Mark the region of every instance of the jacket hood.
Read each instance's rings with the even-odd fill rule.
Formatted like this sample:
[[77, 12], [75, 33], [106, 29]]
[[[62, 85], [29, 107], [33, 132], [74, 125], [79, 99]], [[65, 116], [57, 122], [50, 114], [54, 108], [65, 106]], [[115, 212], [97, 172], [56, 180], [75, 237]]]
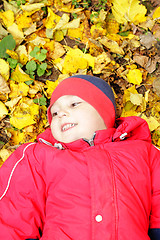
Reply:
[[[100, 143], [101, 142], [114, 142], [121, 141], [126, 139], [131, 140], [141, 140], [149, 142], [151, 142], [151, 138], [150, 131], [148, 125], [146, 121], [139, 117], [123, 117], [116, 120], [116, 127], [114, 128], [109, 128], [105, 130], [103, 130], [97, 131], [94, 139], [94, 143], [95, 145]], [[49, 128], [42, 133], [37, 137], [37, 140], [42, 143], [53, 146], [57, 148], [64, 149], [68, 148], [71, 149], [77, 149], [82, 148], [89, 145], [87, 142], [82, 139], [76, 140], [75, 142], [67, 143], [68, 144], [64, 143], [57, 142], [57, 140], [52, 136], [51, 129]]]

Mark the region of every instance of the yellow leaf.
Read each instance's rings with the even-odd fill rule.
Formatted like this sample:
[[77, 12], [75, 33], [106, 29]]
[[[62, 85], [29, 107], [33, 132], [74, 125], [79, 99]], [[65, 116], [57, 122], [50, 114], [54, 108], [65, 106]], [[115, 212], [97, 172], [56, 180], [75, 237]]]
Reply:
[[60, 20], [56, 25], [54, 29], [55, 30], [61, 30], [63, 28], [64, 30], [63, 26], [69, 22], [69, 16], [67, 14], [63, 14]]
[[142, 114], [141, 117], [142, 118], [147, 121], [147, 122], [149, 126], [150, 131], [154, 131], [156, 129], [160, 126], [160, 123], [155, 119], [157, 118], [151, 117], [153, 116], [147, 117], [146, 118], [145, 114]]
[[79, 49], [70, 49], [66, 55], [63, 66], [63, 74], [71, 73], [75, 73], [79, 70], [77, 69], [84, 69], [89, 67], [90, 65], [93, 69], [94, 67], [94, 57], [93, 57], [89, 54], [85, 54]]
[[138, 69], [132, 69], [134, 70], [129, 70], [128, 75], [127, 73], [127, 78], [129, 82], [135, 84], [140, 85], [140, 84], [142, 81], [142, 74], [140, 70]]
[[26, 46], [22, 45], [21, 45], [17, 47], [16, 52], [18, 54], [20, 63], [23, 65], [24, 65], [28, 62], [29, 58], [26, 48]]
[[105, 53], [107, 52], [102, 52], [104, 53], [98, 55], [95, 59], [95, 67], [93, 71], [94, 74], [100, 74], [103, 69], [104, 69], [107, 64], [111, 62], [111, 60], [109, 54]]
[[68, 13], [72, 12], [70, 13], [75, 12], [75, 13], [81, 11], [83, 10], [81, 9], [74, 9], [74, 6], [70, 3], [71, 4], [66, 4], [67, 1], [57, 0], [55, 0], [54, 3], [55, 9], [57, 9], [62, 12], [70, 12]]
[[51, 96], [54, 90], [57, 86], [58, 85], [58, 81], [53, 82], [48, 80], [46, 80], [46, 84], [47, 90], [46, 90], [48, 98], [51, 98]]
[[3, 21], [4, 25], [8, 28], [9, 27], [14, 23], [14, 12], [10, 10], [6, 11], [2, 13], [1, 11], [0, 13], [0, 17]]
[[6, 36], [8, 35], [8, 31], [4, 29], [6, 28], [3, 28], [1, 22], [0, 25], [0, 39], [1, 39]]
[[137, 116], [138, 114], [135, 110], [131, 110], [125, 111], [124, 107], [121, 115], [121, 117]]
[[20, 29], [29, 28], [33, 23], [31, 17], [28, 17], [24, 12], [23, 14], [17, 15], [16, 20], [17, 24], [19, 28]]
[[78, 28], [74, 29], [68, 29], [67, 35], [72, 38], [77, 38], [81, 40], [82, 40], [84, 28], [85, 27], [81, 24]]
[[115, 34], [119, 32], [119, 24], [115, 19], [113, 16], [114, 15], [109, 15], [108, 19], [107, 17], [106, 25], [106, 29], [109, 34], [113, 34], [114, 33]]
[[74, 29], [79, 28], [80, 22], [80, 18], [76, 18], [78, 19], [75, 19], [68, 23], [64, 24], [61, 28], [62, 29]]
[[23, 82], [31, 80], [34, 80], [30, 78], [28, 74], [27, 74], [21, 69], [19, 65], [17, 65], [15, 70], [11, 73], [11, 79], [17, 82]]
[[6, 52], [12, 59], [14, 59], [18, 60], [19, 59], [18, 55], [15, 51], [7, 49]]
[[112, 4], [113, 4], [112, 8], [112, 12], [115, 18], [118, 23], [122, 23], [123, 24], [127, 22], [131, 22], [135, 24], [137, 24], [145, 21], [146, 19], [145, 15], [147, 12], [147, 10], [145, 6], [141, 4], [139, 0], [112, 0]]
[[0, 75], [0, 93], [6, 94], [10, 92], [10, 90], [5, 79], [1, 76], [1, 73]]
[[54, 28], [59, 21], [60, 21], [61, 17], [55, 14], [51, 9], [52, 8], [48, 8], [48, 14], [47, 19], [44, 25], [46, 25], [44, 26], [48, 29]]
[[97, 25], [99, 24], [95, 25], [92, 25], [90, 30], [91, 34], [92, 37], [95, 38], [101, 37], [105, 35], [106, 35], [106, 28], [105, 30], [102, 26], [101, 28], [101, 25]]
[[130, 100], [133, 104], [138, 106], [142, 104], [143, 100], [143, 95], [141, 94], [136, 93], [138, 94], [136, 94], [130, 93]]
[[9, 95], [10, 98], [14, 98], [20, 96], [27, 96], [27, 95], [29, 91], [29, 86], [26, 84], [22, 82], [20, 82], [17, 84], [12, 81], [10, 81], [10, 87], [11, 91]]
[[51, 57], [53, 59], [57, 59], [61, 57], [65, 54], [65, 49], [64, 51], [63, 45], [62, 45], [58, 42], [53, 42], [53, 47], [50, 47], [51, 46], [49, 45], [46, 46], [50, 46], [48, 47], [50, 48], [47, 47], [49, 53], [49, 57]]
[[124, 53], [123, 49], [119, 46], [117, 42], [110, 39], [105, 36], [98, 41], [105, 46], [107, 48], [111, 50], [111, 52], [116, 53], [122, 55], [124, 55]]
[[21, 101], [15, 109], [10, 119], [10, 123], [15, 127], [19, 129], [21, 129], [25, 127], [36, 123], [36, 119], [39, 115], [39, 107], [36, 103], [35, 105], [32, 100], [24, 99], [21, 100]]
[[129, 101], [130, 101], [130, 97], [131, 93], [134, 94], [138, 94], [137, 89], [136, 91], [135, 86], [133, 86], [129, 88], [124, 91], [123, 99], [123, 103], [125, 103]]
[[23, 143], [24, 143], [25, 135], [25, 133], [17, 130], [14, 130], [13, 128], [8, 131], [12, 134], [12, 141], [14, 144], [15, 145], [19, 145]]
[[1, 120], [8, 114], [8, 110], [7, 109], [3, 103], [3, 102], [0, 101], [0, 120]]
[[16, 97], [11, 100], [6, 102], [5, 105], [11, 109], [15, 108], [14, 107], [19, 101], [22, 97], [21, 95], [20, 97]]
[[39, 92], [37, 91], [41, 92], [42, 92], [42, 91], [44, 88], [44, 84], [42, 82], [36, 81], [34, 79], [34, 85], [31, 85], [29, 89], [29, 93], [31, 96], [32, 99], [35, 95], [36, 94]]
[[0, 152], [0, 160], [3, 160], [1, 161], [3, 162], [0, 161], [0, 167], [3, 163], [4, 162], [5, 162], [9, 156], [10, 156], [13, 151], [6, 149], [1, 149]]
[[43, 3], [35, 3], [31, 4], [21, 5], [21, 9], [24, 11], [32, 12], [33, 11], [37, 11], [41, 9], [41, 8], [45, 6], [45, 4]]
[[62, 31], [61, 30], [57, 30], [54, 34], [54, 40], [58, 42], [62, 41], [64, 39], [64, 35]]
[[5, 61], [5, 60], [0, 58], [0, 73], [3, 78], [7, 81], [9, 79], [10, 71], [9, 63]]
[[155, 19], [153, 20], [160, 19], [160, 7], [159, 7], [154, 11], [153, 15], [153, 19]]
[[24, 35], [22, 31], [19, 29], [17, 24], [15, 23], [14, 23], [6, 29], [9, 31], [7, 32], [11, 33], [16, 42], [16, 44], [20, 44], [23, 40], [24, 39]]

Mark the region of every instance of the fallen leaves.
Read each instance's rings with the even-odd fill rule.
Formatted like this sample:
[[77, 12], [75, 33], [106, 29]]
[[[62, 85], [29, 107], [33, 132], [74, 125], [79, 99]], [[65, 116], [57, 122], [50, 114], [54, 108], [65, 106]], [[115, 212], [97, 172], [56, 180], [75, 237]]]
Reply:
[[115, 93], [117, 104], [117, 117], [122, 116], [129, 116], [133, 115], [142, 117], [148, 122], [152, 136], [152, 140], [155, 145], [160, 147], [160, 108], [159, 104], [160, 90], [160, 19], [160, 7], [157, 2], [152, 0], [153, 4], [152, 8], [147, 8], [145, 1], [131, 0], [112, 0], [96, 5], [82, 0], [76, 1], [66, 0], [62, 1], [58, 0], [34, 1], [27, 1], [20, 4], [13, 0], [8, 2], [3, 0], [3, 6], [0, 12], [0, 117], [1, 120], [0, 127], [2, 131], [0, 135], [0, 159], [1, 163], [13, 152], [16, 147], [23, 143], [36, 140], [36, 136], [43, 131], [48, 125], [46, 115], [46, 111], [51, 95], [58, 83], [67, 77], [77, 74], [85, 74], [96, 75], [107, 81], [111, 86]]
[[140, 3], [139, 1], [135, 0], [125, 0], [121, 1], [117, 0], [112, 0], [113, 5], [112, 10], [112, 12], [115, 18], [118, 23], [122, 23], [123, 24], [127, 22], [131, 22], [135, 24], [137, 24], [145, 21], [146, 19], [145, 15], [147, 12], [147, 10], [145, 6], [141, 4]]

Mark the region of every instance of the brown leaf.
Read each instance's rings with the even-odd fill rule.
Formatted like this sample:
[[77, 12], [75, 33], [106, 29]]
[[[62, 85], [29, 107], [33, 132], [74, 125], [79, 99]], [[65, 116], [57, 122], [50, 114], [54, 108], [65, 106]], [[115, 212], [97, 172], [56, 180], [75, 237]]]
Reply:
[[151, 0], [151, 4], [152, 3], [154, 7], [160, 6], [160, 0]]
[[140, 66], [145, 68], [145, 67], [148, 62], [149, 58], [146, 56], [139, 54], [136, 53], [133, 58], [133, 61], [140, 65]]
[[148, 49], [150, 49], [157, 41], [154, 36], [153, 36], [151, 32], [146, 33], [148, 34], [144, 34], [140, 35], [140, 43]]
[[159, 97], [160, 95], [160, 77], [156, 79], [155, 79], [153, 83], [153, 89]]

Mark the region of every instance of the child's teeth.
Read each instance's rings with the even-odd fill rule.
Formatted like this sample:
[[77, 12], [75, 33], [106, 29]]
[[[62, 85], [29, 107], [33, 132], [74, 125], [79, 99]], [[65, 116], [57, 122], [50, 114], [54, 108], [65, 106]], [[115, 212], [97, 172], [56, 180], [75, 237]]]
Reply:
[[64, 131], [65, 130], [69, 128], [74, 126], [76, 124], [68, 124], [64, 126], [62, 130]]

